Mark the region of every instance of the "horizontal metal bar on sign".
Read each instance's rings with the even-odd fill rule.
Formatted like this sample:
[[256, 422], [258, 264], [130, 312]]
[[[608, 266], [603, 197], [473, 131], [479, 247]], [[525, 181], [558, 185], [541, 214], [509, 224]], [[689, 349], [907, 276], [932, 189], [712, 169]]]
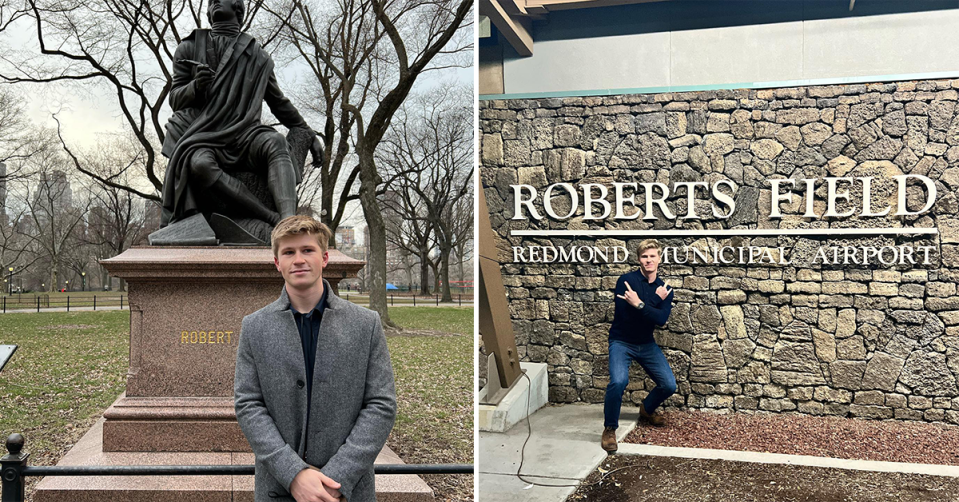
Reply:
[[[27, 466], [21, 472], [21, 476], [111, 476], [118, 475], [122, 476], [133, 475], [254, 475], [254, 465], [188, 465], [166, 466], [133, 465], [131, 466]], [[388, 475], [411, 474], [415, 475], [426, 474], [473, 474], [473, 464], [374, 464], [374, 473]]]
[[939, 233], [937, 228], [866, 228], [862, 229], [830, 228], [828, 229], [732, 229], [710, 230], [614, 230], [599, 229], [595, 230], [511, 230], [511, 236], [546, 237], [590, 237], [641, 236], [684, 237], [737, 236], [786, 236], [862, 236], [885, 235], [934, 235]]

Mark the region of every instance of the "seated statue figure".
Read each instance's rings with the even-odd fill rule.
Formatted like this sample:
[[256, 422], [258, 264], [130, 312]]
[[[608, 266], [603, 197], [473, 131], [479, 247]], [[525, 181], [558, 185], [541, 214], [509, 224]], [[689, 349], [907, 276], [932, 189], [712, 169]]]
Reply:
[[[212, 29], [197, 29], [180, 43], [175, 52], [170, 102], [174, 112], [167, 125], [162, 154], [169, 158], [162, 191], [161, 229], [150, 235], [150, 244], [163, 245], [263, 244], [269, 241], [269, 233], [278, 221], [297, 212], [296, 187], [301, 180], [307, 149], [316, 163], [322, 156], [320, 143], [301, 115], [279, 88], [274, 72], [274, 62], [253, 37], [239, 30], [245, 9], [243, 0], [210, 0], [207, 13]], [[290, 130], [287, 138], [260, 121], [264, 100], [277, 120]]]

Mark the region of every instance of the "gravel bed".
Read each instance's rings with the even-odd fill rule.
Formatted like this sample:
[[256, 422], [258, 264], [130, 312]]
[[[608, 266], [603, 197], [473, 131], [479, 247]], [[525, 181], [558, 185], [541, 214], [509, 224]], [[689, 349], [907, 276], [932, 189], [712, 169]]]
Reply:
[[763, 452], [868, 460], [950, 465], [959, 465], [959, 426], [940, 424], [897, 421], [883, 421], [787, 414], [724, 414], [696, 411], [680, 412], [665, 412], [669, 424], [665, 427], [657, 428], [642, 424], [629, 434], [623, 442], [667, 446]]

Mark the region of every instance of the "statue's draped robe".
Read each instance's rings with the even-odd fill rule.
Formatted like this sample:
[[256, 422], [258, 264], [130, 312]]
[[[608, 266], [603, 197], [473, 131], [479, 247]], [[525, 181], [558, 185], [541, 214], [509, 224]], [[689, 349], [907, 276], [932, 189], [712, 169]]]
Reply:
[[[252, 168], [265, 170], [267, 166], [249, 166], [245, 164], [252, 143], [259, 134], [276, 132], [272, 128], [260, 123], [262, 104], [265, 99], [275, 117], [288, 128], [308, 126], [295, 108], [280, 90], [273, 72], [274, 64], [271, 58], [250, 35], [241, 32], [232, 44], [214, 44], [209, 30], [197, 29], [178, 46], [174, 60], [174, 76], [170, 100], [175, 112], [167, 125], [167, 133], [161, 154], [170, 157], [163, 184], [161, 227], [198, 212], [197, 194], [189, 184], [189, 164], [194, 153], [199, 149], [209, 149], [213, 151], [220, 166], [223, 170]], [[209, 64], [215, 71], [215, 79], [204, 93], [197, 93], [193, 79], [195, 69], [189, 64], [175, 62], [181, 59], [189, 59]], [[301, 181], [298, 169], [296, 183]]]

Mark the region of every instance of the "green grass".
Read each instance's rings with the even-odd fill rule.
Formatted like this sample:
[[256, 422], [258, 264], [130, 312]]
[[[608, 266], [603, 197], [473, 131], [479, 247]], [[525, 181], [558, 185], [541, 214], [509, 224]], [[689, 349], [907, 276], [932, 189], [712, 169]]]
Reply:
[[[84, 433], [125, 388], [125, 377], [128, 367], [129, 311], [89, 312], [71, 313], [27, 313], [0, 315], [0, 344], [16, 344], [20, 347], [0, 374], [0, 432], [3, 438], [14, 432], [24, 433], [32, 465], [54, 465]], [[473, 463], [473, 336], [403, 336], [388, 337], [395, 375], [398, 400], [398, 416], [389, 444], [407, 463]], [[404, 327], [467, 334], [472, 333], [472, 308], [403, 307], [389, 310], [392, 318]], [[472, 498], [472, 475], [427, 476], [439, 500], [464, 500]], [[28, 483], [28, 501], [32, 487], [39, 479], [31, 477]]]
[[124, 389], [128, 365], [129, 313], [124, 311], [107, 312], [10, 314], [0, 316], [0, 344], [18, 344], [18, 350], [0, 373], [0, 432], [3, 438], [14, 432], [21, 432], [26, 440], [25, 451], [31, 452], [31, 465], [51, 465], [81, 436]]
[[[391, 336], [388, 340], [395, 375], [398, 404], [397, 420], [388, 443], [407, 463], [473, 463], [473, 336]], [[425, 479], [434, 489], [438, 500], [472, 500], [473, 476], [430, 476]], [[391, 315], [400, 309], [391, 310]]]
[[406, 329], [426, 329], [465, 335], [471, 335], [473, 331], [473, 308], [443, 307], [399, 307], [389, 309], [389, 315], [392, 321]]

